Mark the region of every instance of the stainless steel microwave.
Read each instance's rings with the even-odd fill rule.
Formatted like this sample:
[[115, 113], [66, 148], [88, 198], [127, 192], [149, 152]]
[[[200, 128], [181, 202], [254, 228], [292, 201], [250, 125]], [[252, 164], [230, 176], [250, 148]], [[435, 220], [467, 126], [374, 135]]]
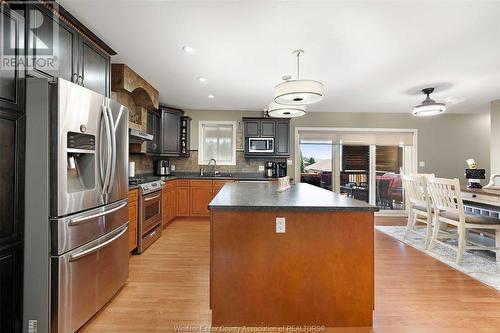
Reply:
[[274, 138], [248, 138], [248, 152], [251, 153], [274, 153]]

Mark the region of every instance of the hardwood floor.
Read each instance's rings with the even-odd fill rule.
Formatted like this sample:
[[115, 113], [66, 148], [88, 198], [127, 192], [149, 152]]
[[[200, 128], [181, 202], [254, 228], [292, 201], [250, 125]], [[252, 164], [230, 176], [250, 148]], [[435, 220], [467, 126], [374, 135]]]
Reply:
[[[374, 328], [347, 328], [329, 329], [328, 332], [365, 333], [373, 332], [394, 333], [471, 333], [500, 333], [500, 292], [486, 286], [416, 250], [381, 233], [375, 232], [375, 283], [376, 291]], [[79, 333], [110, 332], [176, 332], [176, 325], [197, 327], [190, 332], [202, 332], [203, 328], [210, 326], [211, 315], [208, 304], [209, 260], [209, 225], [206, 220], [184, 221], [175, 221], [166, 228], [162, 237], [142, 255], [131, 257], [129, 282], [109, 304], [82, 329]], [[378, 223], [387, 223], [383, 218]]]

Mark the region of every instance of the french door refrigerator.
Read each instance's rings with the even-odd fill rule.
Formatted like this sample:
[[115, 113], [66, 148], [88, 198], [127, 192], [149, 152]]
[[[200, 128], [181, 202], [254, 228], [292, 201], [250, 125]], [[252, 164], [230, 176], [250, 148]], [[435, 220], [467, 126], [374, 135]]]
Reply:
[[54, 81], [30, 77], [27, 81], [26, 134], [25, 261], [23, 331], [41, 333], [73, 333], [93, 316], [121, 287], [128, 277], [128, 212], [127, 207], [128, 185], [128, 109], [108, 98], [76, 84], [62, 79]]

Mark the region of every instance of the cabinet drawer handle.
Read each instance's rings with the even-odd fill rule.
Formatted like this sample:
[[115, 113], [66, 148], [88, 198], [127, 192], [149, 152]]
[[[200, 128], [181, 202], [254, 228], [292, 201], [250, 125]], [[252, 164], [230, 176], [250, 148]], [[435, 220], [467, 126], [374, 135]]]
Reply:
[[473, 193], [472, 197], [475, 198], [478, 196], [474, 194]]

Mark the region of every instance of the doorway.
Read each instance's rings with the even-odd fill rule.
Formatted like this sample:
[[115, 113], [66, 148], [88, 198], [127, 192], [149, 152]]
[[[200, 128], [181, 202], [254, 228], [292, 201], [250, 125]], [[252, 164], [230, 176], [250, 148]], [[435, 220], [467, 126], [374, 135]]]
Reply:
[[379, 207], [382, 215], [405, 215], [406, 211], [402, 176], [416, 172], [416, 157], [417, 131], [413, 129], [377, 129], [323, 128], [296, 128], [296, 167], [295, 178], [302, 182], [311, 184]]

